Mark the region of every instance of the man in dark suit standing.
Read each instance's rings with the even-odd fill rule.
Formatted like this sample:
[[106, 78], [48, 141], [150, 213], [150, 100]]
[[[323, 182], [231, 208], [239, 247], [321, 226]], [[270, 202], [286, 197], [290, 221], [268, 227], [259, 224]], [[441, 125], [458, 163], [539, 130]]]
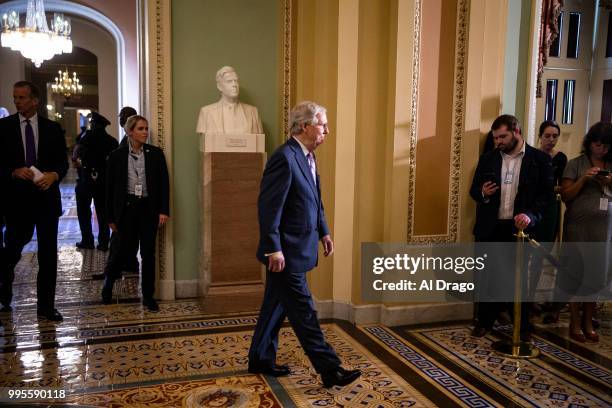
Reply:
[[1, 153], [2, 157], [1, 164], [3, 183], [7, 188], [3, 191], [6, 209], [6, 239], [0, 279], [0, 301], [5, 309], [9, 309], [13, 294], [12, 285], [14, 278], [14, 269], [21, 257], [22, 248], [31, 240], [35, 227], [37, 232], [39, 269], [37, 279], [37, 315], [53, 321], [61, 321], [63, 316], [54, 308], [57, 271], [57, 244], [58, 220], [62, 213], [59, 183], [67, 172], [68, 164], [64, 134], [59, 124], [37, 115], [39, 100], [39, 89], [33, 84], [25, 80], [15, 83], [13, 92], [14, 102], [18, 113], [0, 120]]
[[[550, 156], [526, 144], [522, 136], [518, 119], [510, 115], [501, 115], [492, 123], [493, 138], [496, 148], [481, 156], [471, 185], [470, 194], [477, 204], [476, 220], [473, 232], [477, 242], [516, 242], [515, 232], [520, 228], [530, 233], [542, 217], [542, 212], [553, 198], [553, 171]], [[478, 323], [471, 334], [476, 337], [482, 337], [491, 329], [504, 303], [481, 303], [478, 307]], [[531, 328], [528, 318], [527, 303], [522, 304], [521, 336], [523, 341], [529, 340]], [[510, 254], [507, 258], [494, 260], [495, 262], [514, 263], [514, 257]]]
[[158, 311], [159, 307], [154, 298], [155, 266], [155, 245], [158, 227], [165, 224], [169, 216], [169, 179], [166, 161], [162, 149], [146, 143], [148, 136], [148, 122], [143, 116], [133, 115], [127, 121], [124, 128], [128, 136], [128, 141], [110, 154], [107, 163], [106, 180], [107, 220], [112, 231], [110, 252], [105, 271], [105, 280], [101, 295], [103, 303], [107, 304], [111, 303], [113, 284], [120, 274], [126, 256], [131, 255], [132, 242], [139, 242], [142, 259], [142, 273], [141, 277], [142, 303], [151, 311]]
[[107, 252], [110, 238], [110, 230], [106, 221], [105, 196], [105, 183], [106, 161], [109, 154], [118, 147], [118, 141], [104, 130], [110, 123], [105, 117], [94, 111], [91, 117], [91, 129], [82, 136], [78, 143], [78, 157], [80, 165], [80, 172], [75, 191], [76, 195], [78, 219], [82, 237], [81, 241], [76, 243], [76, 247], [82, 249], [94, 249], [94, 239], [91, 220], [92, 214], [90, 209], [92, 200], [95, 206], [98, 225], [98, 244], [97, 249]]
[[258, 203], [260, 231], [260, 241], [256, 256], [267, 268], [265, 292], [263, 302], [249, 353], [249, 372], [280, 376], [290, 374], [288, 367], [275, 364], [279, 330], [286, 316], [316, 371], [321, 374], [324, 386], [346, 385], [357, 379], [361, 374], [359, 370], [346, 370], [340, 366], [340, 361], [332, 347], [327, 343], [321, 330], [305, 274], [318, 264], [318, 241], [322, 243], [325, 256], [332, 255], [334, 247], [325, 218], [321, 197], [320, 181], [316, 169], [314, 150], [323, 143], [328, 132], [326, 109], [312, 102], [301, 102], [292, 110], [290, 118], [291, 127], [289, 140], [275, 151], [268, 161], [262, 178]]

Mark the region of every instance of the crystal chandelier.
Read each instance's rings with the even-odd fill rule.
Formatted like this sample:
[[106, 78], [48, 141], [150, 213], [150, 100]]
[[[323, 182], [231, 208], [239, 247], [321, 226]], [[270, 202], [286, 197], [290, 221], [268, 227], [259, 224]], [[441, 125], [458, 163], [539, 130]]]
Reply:
[[72, 77], [70, 77], [67, 69], [64, 71], [58, 71], [59, 75], [58, 77], [55, 77], [55, 83], [51, 85], [52, 93], [64, 95], [63, 96], [67, 99], [74, 95], [81, 94], [82, 92], [82, 86], [79, 79], [74, 71]]
[[43, 0], [28, 0], [27, 5], [25, 28], [20, 27], [20, 14], [14, 10], [4, 14], [2, 18], [3, 26], [0, 38], [1, 45], [20, 52], [24, 58], [29, 58], [37, 68], [46, 60], [51, 59], [55, 54], [72, 53], [72, 42], [70, 37], [71, 29], [70, 19], [65, 17], [62, 13], [54, 13], [50, 31], [47, 23]]

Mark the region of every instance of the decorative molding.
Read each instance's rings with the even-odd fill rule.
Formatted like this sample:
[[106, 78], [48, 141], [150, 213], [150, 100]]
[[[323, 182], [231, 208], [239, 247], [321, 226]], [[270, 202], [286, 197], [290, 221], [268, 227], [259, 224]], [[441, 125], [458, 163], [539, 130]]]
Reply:
[[314, 299], [317, 312], [320, 319], [326, 319], [331, 318], [345, 320], [355, 324], [383, 324], [389, 326], [395, 326], [465, 320], [471, 319], [473, 315], [473, 303], [453, 303], [449, 302], [422, 304], [411, 304], [395, 306], [377, 304], [357, 305], [329, 300], [322, 300]]
[[415, 0], [414, 15], [413, 56], [412, 79], [411, 112], [410, 135], [409, 164], [408, 168], [409, 172], [408, 207], [407, 241], [412, 241], [414, 218], [414, 210], [416, 183], [416, 157], [417, 137], [418, 115], [418, 96], [420, 65], [421, 18], [422, 0]]
[[178, 280], [174, 281], [176, 293], [176, 299], [195, 298], [199, 296], [198, 290], [199, 280], [195, 279], [196, 280]]
[[[146, 66], [146, 78], [144, 82], [148, 88], [144, 94], [148, 96], [144, 110], [150, 121], [152, 143], [164, 151], [169, 170], [171, 181], [173, 172], [172, 159], [172, 109], [171, 88], [172, 84], [171, 69], [171, 33], [169, 29], [171, 25], [171, 0], [146, 0], [146, 29], [142, 45], [145, 51], [143, 55]], [[175, 299], [175, 286], [167, 283], [174, 282], [172, 228], [172, 221], [159, 228], [157, 243], [157, 262], [159, 289], [159, 294], [162, 299]]]
[[469, 0], [457, 0], [457, 11], [454, 82], [453, 107], [453, 131], [451, 143], [449, 186], [448, 221], [446, 234], [422, 235], [413, 235], [414, 217], [414, 207], [416, 187], [416, 153], [418, 109], [418, 80], [421, 27], [421, 0], [416, 0], [415, 5], [415, 33], [413, 53], [415, 59], [413, 77], [412, 117], [410, 157], [410, 177], [408, 207], [409, 214], [408, 221], [408, 242], [423, 243], [434, 243], [455, 242], [458, 236], [459, 222], [461, 159], [464, 129], [465, 109], [466, 68], [469, 21]]
[[282, 93], [282, 127], [284, 135], [289, 134], [289, 115], [291, 107], [292, 72], [292, 54], [293, 6], [293, 0], [284, 0], [283, 29], [283, 43], [282, 47], [283, 51]]
[[[61, 12], [81, 17], [86, 20], [97, 25], [109, 33], [113, 38], [117, 48], [116, 52], [117, 58], [117, 106], [121, 107], [128, 98], [127, 92], [126, 43], [123, 33], [117, 24], [105, 15], [93, 8], [72, 1], [64, 0], [46, 0], [44, 9], [48, 12]], [[22, 0], [12, 0], [0, 4], [0, 15], [9, 10], [14, 10], [20, 13], [26, 13], [26, 2]], [[122, 130], [118, 127], [119, 135]]]

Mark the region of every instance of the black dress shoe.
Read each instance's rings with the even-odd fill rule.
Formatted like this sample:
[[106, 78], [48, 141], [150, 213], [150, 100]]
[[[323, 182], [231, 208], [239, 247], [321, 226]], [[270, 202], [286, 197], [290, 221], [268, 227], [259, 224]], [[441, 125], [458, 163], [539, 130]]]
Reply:
[[263, 374], [272, 376], [277, 377], [286, 376], [290, 374], [290, 370], [288, 366], [275, 364], [271, 365], [249, 364], [248, 372], [254, 374]]
[[108, 251], [109, 248], [108, 243], [99, 243], [96, 248], [101, 251], [105, 251], [104, 252]]
[[329, 372], [322, 373], [321, 375], [324, 387], [329, 388], [333, 386], [343, 386], [347, 385], [351, 383], [361, 376], [361, 371], [357, 369], [353, 370], [347, 370], [339, 366], [336, 370]]
[[149, 311], [153, 312], [157, 312], [160, 310], [158, 305], [156, 301], [152, 298], [146, 298], [142, 300], [142, 303]]
[[482, 326], [475, 326], [470, 335], [473, 337], [477, 337], [480, 338], [485, 336], [489, 330]]
[[40, 318], [44, 318], [50, 321], [57, 321], [55, 322], [63, 321], [63, 317], [60, 312], [56, 309], [48, 310], [39, 310], [41, 309], [37, 310], [37, 316]]
[[101, 280], [105, 279], [106, 275], [103, 273], [95, 273], [97, 274], [92, 274], [91, 279], [94, 280]]
[[92, 241], [91, 243], [86, 242], [80, 241], [76, 243], [76, 247], [79, 249], [94, 249], [94, 245]]

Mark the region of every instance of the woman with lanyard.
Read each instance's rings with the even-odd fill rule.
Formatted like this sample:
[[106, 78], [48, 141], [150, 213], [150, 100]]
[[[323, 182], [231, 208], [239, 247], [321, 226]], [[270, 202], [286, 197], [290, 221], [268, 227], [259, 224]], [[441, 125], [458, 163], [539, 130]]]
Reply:
[[[608, 204], [612, 201], [611, 178], [612, 163], [610, 159], [610, 147], [612, 143], [612, 123], [599, 122], [592, 126], [584, 138], [582, 154], [568, 162], [562, 177], [561, 196], [567, 207], [564, 224], [564, 247], [563, 251], [569, 266], [559, 272], [557, 279], [561, 281], [561, 289], [571, 295], [570, 304], [571, 318], [569, 332], [570, 338], [579, 342], [592, 341], [597, 342], [599, 337], [593, 326], [592, 320], [595, 307], [594, 296], [605, 287], [606, 273], [604, 266], [608, 262], [603, 258], [597, 264], [603, 267], [589, 268], [586, 264], [595, 260], [589, 258], [587, 246], [581, 247], [571, 243], [609, 243], [611, 238], [609, 224], [610, 209]], [[603, 257], [607, 257], [607, 253], [602, 253]], [[579, 313], [582, 309], [582, 319]]]
[[[539, 145], [539, 149], [550, 156], [552, 161], [554, 181], [554, 192], [557, 199], [550, 202], [542, 214], [542, 219], [535, 227], [534, 236], [543, 246], [547, 252], [551, 252], [553, 246], [558, 234], [560, 221], [561, 200], [560, 196], [561, 188], [561, 181], [564, 170], [568, 160], [566, 155], [555, 148], [561, 133], [559, 125], [555, 121], [547, 120], [540, 124], [538, 135]], [[540, 306], [534, 301], [541, 276], [544, 257], [539, 253], [533, 253], [529, 268], [529, 299], [533, 301], [532, 306], [532, 312], [538, 315], [541, 311]], [[552, 303], [550, 313], [545, 316], [545, 320], [557, 320], [560, 307], [564, 304], [560, 303]]]
[[155, 261], [155, 244], [158, 227], [164, 225], [169, 216], [169, 178], [165, 158], [162, 150], [146, 143], [148, 136], [148, 122], [143, 116], [135, 115], [128, 118], [124, 128], [129, 139], [127, 143], [111, 153], [107, 161], [107, 177], [106, 181], [108, 222], [112, 232], [110, 252], [105, 271], [105, 279], [102, 291], [102, 301], [106, 304], [111, 303], [113, 283], [120, 276], [125, 257], [130, 253], [130, 242], [138, 241], [142, 260], [142, 273], [141, 277], [142, 303], [151, 311], [158, 311], [159, 307], [154, 299]]

